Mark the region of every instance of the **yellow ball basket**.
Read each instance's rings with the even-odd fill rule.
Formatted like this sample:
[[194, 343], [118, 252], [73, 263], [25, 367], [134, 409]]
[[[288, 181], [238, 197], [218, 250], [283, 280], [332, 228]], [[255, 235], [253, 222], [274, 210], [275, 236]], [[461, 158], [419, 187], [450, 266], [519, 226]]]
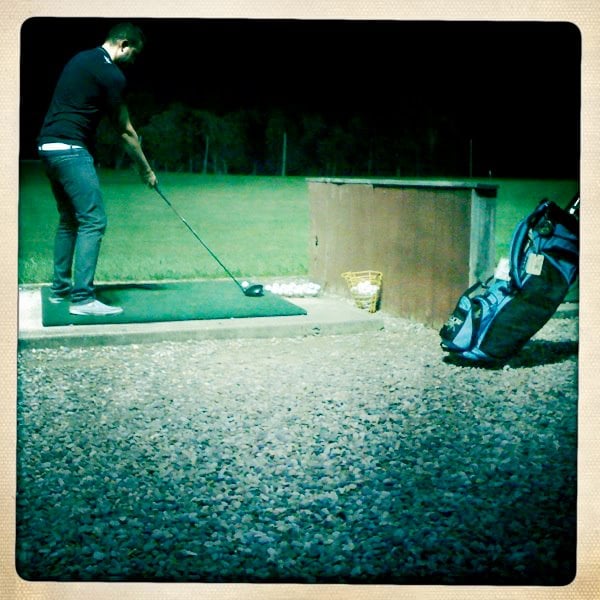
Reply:
[[[382, 282], [382, 273], [377, 271], [367, 270], [369, 271], [346, 272], [341, 274], [348, 284], [350, 292], [357, 306], [362, 309], [367, 309], [371, 313], [376, 312], [378, 303], [380, 297]], [[372, 288], [364, 285], [366, 283], [371, 284]]]

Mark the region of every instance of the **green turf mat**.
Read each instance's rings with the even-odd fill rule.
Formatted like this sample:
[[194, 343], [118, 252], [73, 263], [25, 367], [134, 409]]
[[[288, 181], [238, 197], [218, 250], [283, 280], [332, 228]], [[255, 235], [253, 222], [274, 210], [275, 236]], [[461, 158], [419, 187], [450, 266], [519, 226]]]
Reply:
[[201, 282], [143, 283], [110, 284], [97, 286], [96, 293], [98, 299], [108, 304], [119, 306], [124, 309], [121, 314], [101, 317], [71, 315], [68, 310], [69, 303], [52, 304], [49, 300], [50, 289], [47, 285], [41, 288], [42, 304], [42, 325], [50, 326], [148, 322], [167, 321], [225, 319], [236, 318], [305, 315], [305, 310], [282, 298], [267, 291], [260, 297], [246, 297], [233, 281], [203, 281]]

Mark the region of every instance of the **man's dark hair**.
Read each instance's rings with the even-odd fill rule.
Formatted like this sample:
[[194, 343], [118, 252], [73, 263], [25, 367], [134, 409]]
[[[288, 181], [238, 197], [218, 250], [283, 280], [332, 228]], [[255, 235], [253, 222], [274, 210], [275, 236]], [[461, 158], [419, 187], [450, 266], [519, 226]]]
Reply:
[[131, 45], [141, 50], [144, 44], [144, 35], [140, 28], [130, 23], [126, 22], [124, 23], [120, 23], [112, 27], [108, 33], [106, 40], [112, 43], [115, 43], [119, 40], [125, 40], [129, 41]]

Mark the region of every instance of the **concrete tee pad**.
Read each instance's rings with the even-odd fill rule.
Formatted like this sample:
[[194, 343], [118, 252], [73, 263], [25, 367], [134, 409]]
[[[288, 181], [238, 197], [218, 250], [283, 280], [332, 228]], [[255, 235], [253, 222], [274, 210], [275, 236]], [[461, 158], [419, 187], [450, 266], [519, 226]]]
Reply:
[[106, 345], [167, 341], [180, 341], [190, 339], [218, 339], [260, 337], [290, 337], [343, 334], [383, 330], [383, 316], [378, 313], [369, 313], [354, 306], [351, 301], [343, 298], [324, 296], [305, 298], [289, 298], [292, 302], [307, 311], [306, 315], [267, 317], [123, 324], [79, 325], [44, 327], [42, 323], [40, 288], [31, 286], [19, 290], [18, 338], [20, 347], [40, 347]]

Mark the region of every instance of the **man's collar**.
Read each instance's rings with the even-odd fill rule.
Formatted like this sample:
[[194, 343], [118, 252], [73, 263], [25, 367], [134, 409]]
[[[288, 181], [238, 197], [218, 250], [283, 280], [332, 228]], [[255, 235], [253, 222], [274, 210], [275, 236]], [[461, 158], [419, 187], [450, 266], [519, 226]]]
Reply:
[[111, 64], [113, 64], [113, 62], [108, 52], [104, 47], [100, 46], [99, 48], [103, 53], [105, 57], [105, 61]]

